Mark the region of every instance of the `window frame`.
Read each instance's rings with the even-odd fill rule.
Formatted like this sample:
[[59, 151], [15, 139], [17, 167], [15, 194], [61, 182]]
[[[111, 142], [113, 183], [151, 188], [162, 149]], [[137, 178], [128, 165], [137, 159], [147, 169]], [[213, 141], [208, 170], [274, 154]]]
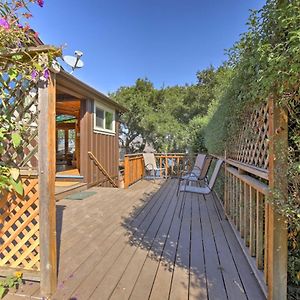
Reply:
[[[107, 134], [111, 135], [115, 135], [116, 134], [115, 125], [115, 121], [116, 111], [113, 109], [108, 107], [100, 102], [96, 100], [94, 102], [94, 109], [93, 113], [94, 121], [94, 132], [97, 133]], [[96, 125], [96, 108], [100, 109], [104, 112], [103, 125], [106, 126], [106, 112], [111, 113], [112, 113], [113, 118], [112, 121], [112, 130], [100, 127]]]

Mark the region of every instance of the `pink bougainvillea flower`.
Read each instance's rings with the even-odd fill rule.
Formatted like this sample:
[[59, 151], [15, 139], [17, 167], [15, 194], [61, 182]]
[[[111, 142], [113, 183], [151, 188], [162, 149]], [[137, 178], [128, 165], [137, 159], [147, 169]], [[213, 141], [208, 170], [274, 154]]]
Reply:
[[48, 69], [45, 69], [43, 73], [43, 77], [47, 80], [49, 79], [50, 75], [50, 73]]
[[44, 0], [37, 0], [38, 5], [41, 7], [45, 6], [44, 5]]
[[33, 80], [35, 80], [38, 75], [38, 72], [35, 70], [33, 70], [31, 74], [32, 81]]
[[8, 22], [5, 18], [0, 18], [0, 27], [4, 28], [5, 29], [9, 29], [10, 27], [9, 23]]

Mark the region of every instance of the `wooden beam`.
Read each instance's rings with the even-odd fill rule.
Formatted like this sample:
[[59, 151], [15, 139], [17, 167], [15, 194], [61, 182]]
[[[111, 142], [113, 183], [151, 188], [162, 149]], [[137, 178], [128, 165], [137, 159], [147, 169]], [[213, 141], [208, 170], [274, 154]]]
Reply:
[[[280, 107], [278, 105], [273, 99], [269, 99], [269, 136], [270, 140], [269, 147], [269, 184], [272, 192], [271, 197], [274, 201], [275, 197], [281, 197], [277, 200], [286, 201], [288, 192], [287, 173], [288, 129], [288, 119], [287, 112]], [[288, 254], [287, 239], [287, 226], [285, 218], [276, 211], [274, 205], [270, 205], [268, 212], [268, 239], [267, 243], [268, 247], [267, 264], [268, 268], [268, 272], [267, 276], [268, 280], [268, 299], [275, 300], [282, 300], [287, 298], [287, 258]]]
[[75, 129], [75, 125], [76, 127], [75, 123], [57, 123], [56, 125], [56, 129], [58, 130], [63, 129], [61, 130], [68, 129]]
[[55, 151], [56, 147], [55, 142], [56, 136], [55, 105], [56, 101], [55, 84], [55, 75], [52, 73], [47, 86], [44, 82], [40, 82], [39, 89], [39, 102], [40, 112], [38, 125], [39, 135], [39, 148], [38, 155], [39, 167], [38, 171], [39, 181], [40, 221], [40, 249], [41, 271], [41, 295], [46, 298], [51, 296], [56, 289], [57, 281], [57, 264], [56, 241], [56, 213], [55, 190], [55, 168], [56, 162]]

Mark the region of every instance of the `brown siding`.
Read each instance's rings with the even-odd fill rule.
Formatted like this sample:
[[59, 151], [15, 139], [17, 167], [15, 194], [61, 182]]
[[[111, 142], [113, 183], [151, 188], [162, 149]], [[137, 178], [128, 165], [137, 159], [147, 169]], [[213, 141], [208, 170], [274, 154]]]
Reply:
[[[95, 185], [106, 179], [88, 156], [87, 152], [91, 151], [110, 175], [112, 177], [117, 177], [119, 170], [119, 153], [118, 130], [118, 121], [116, 117], [116, 135], [111, 135], [103, 134], [94, 132], [93, 125], [93, 101], [86, 101], [86, 111], [82, 110], [81, 141], [81, 175], [83, 175], [89, 186]], [[109, 182], [105, 182], [101, 186], [110, 187], [112, 186]], [[115, 180], [117, 184], [117, 178]]]

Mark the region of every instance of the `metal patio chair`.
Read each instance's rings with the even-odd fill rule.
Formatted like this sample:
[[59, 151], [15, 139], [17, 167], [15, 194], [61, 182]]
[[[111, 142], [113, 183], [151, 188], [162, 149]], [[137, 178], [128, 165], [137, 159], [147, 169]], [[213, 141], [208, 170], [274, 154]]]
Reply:
[[[183, 199], [181, 205], [180, 212], [179, 210], [179, 215], [180, 217], [183, 208], [184, 200], [184, 193], [188, 192], [192, 193], [203, 194], [201, 195], [206, 195], [212, 192], [213, 189], [222, 165], [224, 161], [220, 159], [218, 159], [214, 168], [214, 170], [208, 182], [206, 182], [202, 180], [195, 183], [198, 183], [198, 185], [190, 185], [187, 183], [191, 182], [188, 180], [186, 180], [185, 184], [180, 185], [179, 190], [179, 192], [183, 192]], [[203, 182], [205, 182], [203, 186], [198, 186], [201, 184], [203, 184]]]
[[155, 178], [160, 178], [162, 173], [164, 177], [165, 175], [165, 168], [161, 168], [157, 167], [156, 159], [154, 153], [143, 153], [143, 156], [145, 168], [145, 175], [146, 179], [147, 177], [155, 180]]

